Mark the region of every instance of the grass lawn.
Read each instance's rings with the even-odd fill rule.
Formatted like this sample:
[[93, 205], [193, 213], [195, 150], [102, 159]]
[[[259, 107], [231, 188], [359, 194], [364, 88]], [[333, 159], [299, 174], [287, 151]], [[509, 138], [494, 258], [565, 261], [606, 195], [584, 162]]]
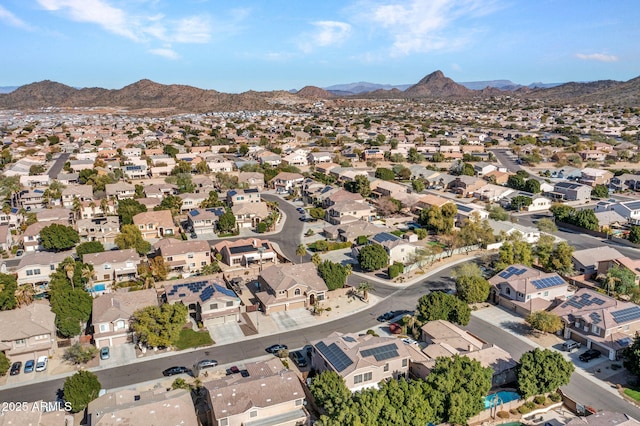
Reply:
[[203, 331], [197, 332], [190, 329], [182, 329], [178, 340], [175, 345], [178, 350], [183, 350], [188, 348], [192, 348], [203, 346], [207, 346], [213, 344], [211, 337], [207, 331]]
[[624, 394], [633, 399], [636, 401], [640, 402], [640, 391], [628, 388], [627, 387], [624, 391]]

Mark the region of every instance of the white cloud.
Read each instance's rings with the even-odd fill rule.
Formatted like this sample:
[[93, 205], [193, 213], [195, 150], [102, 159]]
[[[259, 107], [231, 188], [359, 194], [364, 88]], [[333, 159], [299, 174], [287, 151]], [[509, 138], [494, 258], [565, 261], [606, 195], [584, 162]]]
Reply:
[[367, 11], [366, 15], [360, 13], [360, 18], [370, 20], [376, 27], [386, 30], [393, 40], [392, 49], [392, 55], [407, 55], [413, 53], [456, 49], [463, 46], [472, 40], [471, 34], [475, 32], [468, 22], [456, 26], [456, 21], [488, 14], [496, 10], [495, 0], [414, 0], [384, 4], [380, 3], [372, 3], [366, 0], [357, 7]]
[[173, 36], [171, 37], [172, 41], [180, 43], [206, 43], [210, 41], [211, 37], [211, 25], [208, 19], [201, 17], [195, 16], [193, 17], [185, 18], [180, 20], [175, 23], [175, 31]]
[[0, 21], [6, 23], [11, 26], [28, 30], [30, 30], [33, 28], [31, 26], [19, 18], [14, 14], [6, 9], [0, 4]]
[[587, 54], [579, 53], [575, 55], [577, 56], [576, 57], [582, 60], [591, 60], [603, 62], [614, 62], [618, 61], [618, 57], [614, 55], [609, 55], [601, 53], [595, 53]]
[[298, 44], [300, 49], [307, 53], [318, 47], [326, 47], [340, 44], [350, 37], [352, 28], [350, 24], [344, 22], [334, 21], [316, 21], [311, 24], [315, 27], [315, 31], [303, 35], [300, 37], [304, 40]]
[[163, 57], [168, 58], [166, 59], [176, 60], [180, 58], [179, 54], [170, 48], [158, 48], [156, 49], [151, 49], [150, 48], [149, 53]]

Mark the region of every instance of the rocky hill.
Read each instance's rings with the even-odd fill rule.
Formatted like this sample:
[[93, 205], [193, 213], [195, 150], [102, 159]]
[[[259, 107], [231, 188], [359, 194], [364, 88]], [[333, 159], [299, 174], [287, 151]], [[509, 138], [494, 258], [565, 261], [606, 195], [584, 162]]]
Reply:
[[296, 94], [301, 97], [309, 99], [327, 99], [335, 97], [335, 95], [328, 91], [324, 89], [314, 86], [306, 86], [299, 90]]
[[440, 71], [436, 71], [422, 78], [417, 84], [410, 87], [403, 92], [405, 97], [414, 98], [462, 98], [469, 97], [474, 95], [474, 91], [470, 90], [447, 77]]

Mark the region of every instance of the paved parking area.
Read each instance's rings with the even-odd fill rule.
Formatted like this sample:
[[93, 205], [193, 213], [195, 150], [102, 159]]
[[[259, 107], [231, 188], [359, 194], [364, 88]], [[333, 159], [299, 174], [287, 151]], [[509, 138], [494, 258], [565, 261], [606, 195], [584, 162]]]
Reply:
[[110, 355], [109, 359], [104, 360], [100, 360], [100, 366], [106, 368], [114, 367], [120, 365], [124, 365], [137, 358], [135, 347], [133, 344], [123, 344], [121, 345], [117, 345], [110, 348]]
[[288, 330], [315, 325], [317, 322], [309, 310], [303, 308], [286, 311], [273, 313], [270, 316], [280, 330]]
[[237, 342], [245, 339], [245, 336], [237, 322], [227, 322], [229, 323], [218, 324], [209, 326], [208, 329], [210, 335], [216, 344], [224, 344]]

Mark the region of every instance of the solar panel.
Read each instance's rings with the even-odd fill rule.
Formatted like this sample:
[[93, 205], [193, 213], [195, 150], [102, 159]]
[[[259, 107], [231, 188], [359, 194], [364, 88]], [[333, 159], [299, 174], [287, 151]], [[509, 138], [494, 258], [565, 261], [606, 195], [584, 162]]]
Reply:
[[397, 345], [394, 343], [390, 344], [360, 351], [361, 356], [365, 357], [369, 356], [373, 356], [377, 361], [381, 361], [399, 356], [397, 350]]
[[343, 336], [342, 339], [347, 342], [355, 343], [356, 341], [353, 337], [349, 336]]
[[633, 339], [629, 337], [625, 337], [616, 341], [619, 345], [623, 347], [627, 347], [631, 345], [633, 341]]
[[511, 277], [512, 275], [518, 271], [518, 269], [512, 266], [510, 266], [507, 268], [499, 274], [499, 276], [506, 279]]
[[213, 284], [215, 291], [219, 292], [227, 296], [232, 297], [237, 297], [235, 293], [233, 291], [223, 287], [217, 284]]
[[373, 238], [373, 240], [379, 243], [380, 243], [388, 241], [395, 241], [400, 239], [400, 238], [392, 234], [385, 232], [384, 232], [376, 234]]
[[334, 343], [328, 346], [324, 342], [320, 342], [315, 346], [320, 352], [334, 368], [337, 372], [341, 372], [349, 366], [353, 364], [353, 360], [352, 360]]
[[599, 314], [594, 312], [595, 313], [591, 313], [590, 316], [591, 320], [596, 324], [600, 323], [602, 320]]
[[594, 303], [598, 305], [602, 305], [606, 302], [605, 301], [599, 298], [594, 298], [592, 299], [593, 303]]
[[539, 289], [543, 289], [563, 284], [564, 280], [560, 277], [556, 275], [544, 278], [536, 280], [531, 281], [532, 285]]
[[525, 268], [523, 268], [518, 270], [514, 273], [517, 275], [521, 275], [527, 271], [527, 269]]
[[199, 215], [201, 213], [197, 210], [191, 210], [189, 213], [190, 216], [195, 217]]
[[617, 311], [611, 313], [614, 319], [618, 323], [622, 323], [640, 319], [640, 306], [635, 306], [633, 307], [627, 308]]

